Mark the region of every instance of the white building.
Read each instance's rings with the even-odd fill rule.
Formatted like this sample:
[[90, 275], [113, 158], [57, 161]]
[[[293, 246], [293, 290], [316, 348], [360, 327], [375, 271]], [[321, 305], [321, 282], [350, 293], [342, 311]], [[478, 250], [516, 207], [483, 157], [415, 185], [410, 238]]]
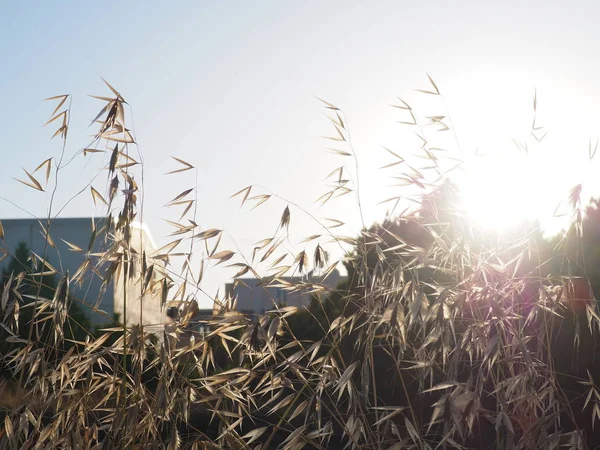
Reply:
[[[150, 325], [158, 331], [164, 322], [161, 305], [161, 290], [146, 291], [142, 298], [141, 279], [141, 258], [137, 256], [145, 254], [149, 265], [157, 263], [150, 258], [157, 248], [146, 225], [134, 224], [132, 228], [131, 249], [136, 254], [135, 259], [134, 275], [124, 291], [121, 272], [118, 280], [111, 281], [105, 290], [102, 289], [103, 279], [110, 263], [100, 263], [100, 255], [108, 248], [113, 237], [112, 232], [106, 232], [107, 218], [57, 218], [52, 220], [49, 231], [49, 235], [53, 244], [47, 246], [44, 231], [46, 220], [28, 219], [5, 219], [1, 221], [4, 229], [4, 238], [0, 240], [0, 249], [12, 255], [21, 242], [25, 243], [29, 250], [43, 258], [46, 251], [47, 261], [57, 270], [56, 281], [67, 272], [73, 278], [89, 258], [89, 265], [86, 269], [80, 283], [71, 282], [70, 291], [75, 297], [83, 302], [83, 309], [93, 325], [104, 325], [110, 323], [116, 313], [120, 321], [126, 318], [127, 325], [139, 324]], [[7, 267], [12, 258], [9, 256], [0, 261], [0, 271]], [[94, 223], [97, 236], [93, 237]]]
[[274, 309], [274, 305], [284, 306], [308, 307], [313, 295], [305, 290], [296, 291], [285, 288], [295, 285], [306, 283], [311, 283], [320, 284], [327, 288], [332, 290], [337, 288], [342, 279], [342, 278], [337, 268], [324, 279], [315, 275], [311, 272], [305, 277], [281, 277], [279, 285], [262, 286], [259, 279], [253, 278], [239, 278], [235, 282], [226, 284], [226, 295], [236, 300], [236, 310], [247, 314], [258, 315], [262, 314], [266, 311]]

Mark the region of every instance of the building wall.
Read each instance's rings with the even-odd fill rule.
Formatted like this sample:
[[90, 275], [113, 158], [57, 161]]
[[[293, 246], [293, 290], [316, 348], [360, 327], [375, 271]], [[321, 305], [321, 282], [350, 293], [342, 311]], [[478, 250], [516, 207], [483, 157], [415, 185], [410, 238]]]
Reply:
[[[309, 306], [311, 299], [311, 294], [304, 292], [289, 292], [282, 288], [271, 286], [259, 286], [259, 280], [252, 278], [241, 278], [235, 286], [233, 282], [226, 285], [226, 294], [236, 298], [236, 309], [241, 312], [252, 314], [261, 314], [274, 308], [275, 304], [280, 305], [302, 307]], [[322, 283], [332, 289], [336, 289], [342, 278], [338, 270], [334, 270]], [[302, 278], [284, 277], [283, 280], [293, 283], [301, 282]], [[312, 281], [319, 282], [319, 279], [315, 277]]]
[[[47, 246], [47, 260], [60, 273], [55, 276], [56, 281], [64, 274], [68, 272], [71, 278], [85, 261], [85, 253], [72, 251], [65, 241], [75, 245], [87, 252], [92, 234], [92, 218], [58, 218], [53, 220], [50, 229], [50, 235], [56, 247]], [[85, 274], [81, 284], [71, 283], [71, 293], [83, 302], [82, 308], [93, 325], [103, 325], [111, 322], [114, 313], [118, 313], [123, 321], [124, 314], [123, 303], [124, 296], [122, 284], [111, 282], [105, 293], [101, 294], [102, 278], [89, 269]], [[37, 219], [3, 219], [2, 223], [4, 230], [4, 239], [0, 241], [0, 247], [13, 254], [21, 241], [25, 242], [28, 248], [40, 256], [44, 257], [45, 241], [41, 226]], [[129, 283], [127, 290], [127, 324], [140, 323], [140, 302], [143, 301], [142, 323], [154, 325], [163, 323], [160, 305], [161, 292], [147, 293], [142, 300], [139, 277], [133, 283]], [[149, 232], [145, 227], [138, 226], [132, 233], [132, 246], [141, 254], [143, 249], [150, 255], [157, 249]], [[91, 253], [102, 253], [108, 248], [107, 235], [99, 232], [91, 248]], [[106, 218], [96, 219], [96, 227], [98, 231], [103, 228]], [[6, 257], [0, 264], [0, 271], [10, 263], [11, 257]], [[91, 260], [97, 264], [99, 257], [92, 255]], [[94, 305], [105, 314], [93, 310]]]
[[[71, 218], [67, 219], [54, 219], [50, 229], [50, 235], [56, 247], [47, 246], [47, 261], [61, 273], [54, 276], [57, 282], [60, 276], [68, 272], [71, 277], [75, 274], [85, 259], [84, 253], [74, 252], [64, 241], [69, 242], [87, 251], [92, 233], [92, 218]], [[46, 240], [42, 233], [42, 229], [37, 219], [6, 219], [2, 221], [4, 232], [4, 239], [0, 244], [3, 249], [13, 254], [21, 241], [25, 242], [29, 249], [43, 258], [46, 245]], [[85, 302], [83, 309], [93, 324], [106, 323], [108, 319], [99, 314], [92, 314], [91, 306], [99, 301], [98, 308], [112, 315], [114, 300], [113, 290], [109, 288], [102, 298], [97, 298], [102, 284], [101, 279], [90, 270], [85, 276], [81, 285], [71, 284], [71, 293]], [[97, 236], [92, 249], [94, 253], [102, 252], [106, 247], [103, 236]], [[10, 263], [11, 257], [7, 257], [0, 264], [0, 271]], [[102, 228], [102, 218], [97, 223], [97, 229]]]
[[[135, 276], [127, 283], [125, 293], [123, 289], [123, 274], [114, 282], [114, 312], [118, 313], [121, 319], [126, 319], [128, 325], [143, 323], [152, 332], [162, 332], [164, 325], [164, 314], [161, 305], [162, 289], [149, 289], [142, 291], [143, 280], [139, 275], [141, 271], [141, 257], [136, 259]], [[148, 230], [144, 227], [133, 225], [130, 245], [141, 256], [145, 250], [147, 261], [149, 267], [153, 262], [149, 257], [153, 255], [157, 249]], [[156, 280], [158, 273], [156, 269], [154, 276]], [[125, 315], [125, 303], [127, 307]]]

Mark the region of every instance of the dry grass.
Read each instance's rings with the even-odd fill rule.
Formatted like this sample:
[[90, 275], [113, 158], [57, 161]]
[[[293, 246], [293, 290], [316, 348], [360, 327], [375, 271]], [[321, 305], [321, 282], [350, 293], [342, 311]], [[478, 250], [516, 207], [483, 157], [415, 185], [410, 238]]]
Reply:
[[[173, 240], [154, 255], [139, 254], [131, 247], [132, 223], [142, 215], [142, 167], [134, 137], [125, 122], [126, 101], [108, 82], [108, 97], [96, 97], [105, 104], [94, 121], [97, 130], [92, 142], [73, 157], [87, 158], [99, 153], [108, 153], [106, 188], [88, 186], [93, 203], [105, 205], [109, 216], [116, 218], [109, 249], [101, 255], [87, 256], [81, 270], [69, 276], [43, 264], [43, 270], [62, 277], [54, 299], [41, 297], [41, 285], [31, 306], [40, 321], [31, 323], [24, 339], [18, 329], [18, 306], [28, 300], [19, 294], [19, 274], [6, 281], [0, 314], [13, 346], [3, 357], [11, 379], [0, 387], [3, 424], [0, 434], [1, 449], [207, 448], [242, 449], [352, 448], [356, 449], [447, 448], [587, 448], [586, 435], [569, 393], [563, 389], [553, 352], [555, 331], [567, 315], [567, 282], [548, 273], [533, 234], [486, 242], [452, 203], [442, 212], [429, 194], [461, 163], [429, 141], [441, 133], [458, 143], [450, 119], [438, 112], [421, 118], [404, 100], [395, 106], [403, 116], [398, 121], [416, 129], [422, 144], [413, 160], [388, 149], [393, 160], [385, 167], [398, 187], [398, 195], [389, 199], [392, 219], [349, 237], [337, 233], [345, 218], [319, 219], [295, 203], [250, 185], [234, 194], [244, 208], [255, 208], [268, 201], [281, 201], [283, 211], [275, 233], [259, 241], [250, 256], [221, 247], [222, 229], [200, 229], [195, 220], [198, 193], [194, 186], [174, 196], [168, 207], [177, 211], [171, 222]], [[68, 347], [65, 338], [67, 287], [93, 271], [103, 274], [105, 287], [121, 278], [123, 286], [133, 283], [140, 296], [150, 290], [162, 291], [163, 301], [192, 299], [200, 287], [209, 261], [237, 268], [236, 278], [253, 273], [263, 284], [335, 298], [343, 313], [320, 325], [323, 331], [317, 339], [304, 339], [290, 324], [299, 311], [273, 303], [273, 310], [254, 322], [235, 311], [235, 298], [215, 299], [220, 313], [211, 319], [211, 333], [183, 348], [163, 347], [141, 326], [119, 326]], [[333, 128], [330, 140], [341, 162], [330, 174], [331, 187], [315, 203], [323, 204], [349, 194], [355, 195], [358, 212], [362, 214], [358, 165], [345, 116], [337, 106], [324, 101]], [[54, 173], [56, 182], [44, 223], [47, 248], [52, 245], [53, 200], [64, 159], [69, 127], [69, 95], [49, 98], [57, 104], [47, 125], [58, 126], [53, 134], [64, 142], [61, 156], [41, 162], [21, 183], [43, 192]], [[293, 284], [282, 280], [283, 275], [308, 273], [310, 266], [325, 277], [339, 264], [328, 260], [324, 248], [340, 247], [350, 274], [347, 285], [331, 294], [323, 285], [302, 281]], [[290, 254], [289, 225], [295, 214], [308, 214], [322, 229], [303, 240], [306, 248]], [[578, 385], [585, 387], [587, 417], [600, 416], [600, 393], [591, 376]], [[595, 305], [586, 305], [587, 323], [582, 323], [573, 338], [579, 342], [584, 329], [596, 334], [600, 324]], [[580, 190], [572, 191], [574, 239], [582, 236]], [[427, 213], [396, 212], [402, 198], [413, 195]], [[190, 163], [175, 157], [176, 167], [165, 176], [186, 176], [197, 169]], [[442, 98], [432, 78], [421, 93]], [[539, 143], [541, 129], [533, 123], [532, 136]], [[271, 276], [259, 277], [268, 266]], [[86, 251], [71, 244], [72, 251]]]

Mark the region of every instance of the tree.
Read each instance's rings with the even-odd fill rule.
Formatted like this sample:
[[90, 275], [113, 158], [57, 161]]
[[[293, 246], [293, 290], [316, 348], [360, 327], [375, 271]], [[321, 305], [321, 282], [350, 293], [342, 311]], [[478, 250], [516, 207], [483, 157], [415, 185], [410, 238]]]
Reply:
[[[30, 327], [35, 316], [34, 306], [37, 298], [52, 300], [57, 292], [57, 284], [53, 274], [36, 275], [42, 270], [34, 264], [33, 257], [25, 242], [20, 242], [11, 260], [2, 274], [2, 288], [7, 299], [7, 304], [2, 314], [12, 314], [14, 318], [14, 332], [20, 339], [28, 339]], [[91, 331], [91, 326], [89, 321], [73, 296], [66, 298], [67, 315], [64, 325], [64, 348], [67, 349], [74, 345], [73, 341], [83, 342]], [[51, 337], [44, 322], [39, 321], [40, 317], [36, 317], [37, 323], [33, 325], [35, 332], [32, 337], [41, 342], [47, 342]], [[3, 328], [0, 332], [0, 342], [5, 343], [0, 349], [0, 354], [7, 354], [13, 347], [5, 342], [9, 332]]]
[[311, 342], [316, 342], [323, 339], [331, 324], [343, 311], [342, 297], [344, 292], [348, 290], [348, 283], [346, 280], [341, 282], [335, 291], [331, 294], [320, 297], [313, 296], [308, 307], [301, 309], [291, 316], [287, 318], [287, 322], [293, 335], [299, 340], [303, 340]]
[[[583, 225], [583, 238], [578, 240], [569, 233], [564, 254], [543, 238], [537, 223], [520, 223], [502, 233], [477, 229], [461, 211], [460, 196], [452, 184], [446, 182], [423, 199], [421, 207], [411, 215], [386, 220], [367, 229], [357, 239], [353, 256], [346, 265], [349, 277], [346, 285], [322, 302], [312, 302], [308, 311], [288, 321], [297, 339], [323, 340], [320, 355], [325, 356], [329, 348], [337, 347], [346, 368], [356, 364], [355, 384], [373, 397], [372, 405], [409, 407], [417, 428], [448, 415], [442, 422], [448, 427], [454, 425], [463, 442], [478, 446], [498, 436], [498, 429], [484, 421], [477, 422], [480, 443], [469, 441], [467, 428], [472, 430], [476, 422], [466, 418], [475, 411], [462, 410], [460, 420], [451, 419], [450, 406], [452, 396], [424, 390], [439, 383], [466, 387], [468, 396], [478, 391], [477, 408], [495, 411], [499, 406], [499, 387], [512, 381], [494, 370], [494, 379], [478, 375], [491, 355], [489, 346], [498, 343], [498, 358], [509, 372], [521, 364], [512, 362], [533, 357], [540, 368], [528, 375], [533, 380], [541, 376], [551, 378], [562, 391], [576, 392], [585, 399], [585, 389], [576, 381], [597, 365], [594, 361], [593, 334], [580, 324], [577, 312], [565, 307], [565, 297], [570, 295], [561, 276], [588, 274], [595, 289], [600, 289], [600, 202], [594, 202], [587, 212]], [[507, 410], [518, 438], [528, 439], [532, 429], [527, 417], [531, 411], [511, 406]], [[570, 428], [591, 430], [590, 413], [564, 416]], [[336, 330], [337, 338], [327, 331], [336, 318], [338, 323], [347, 323], [347, 331]], [[576, 270], [567, 271], [564, 266], [565, 254]], [[574, 399], [573, 410], [582, 410], [584, 405]], [[528, 343], [510, 348], [523, 339]], [[536, 408], [546, 407], [542, 401]]]
[[31, 295], [36, 295], [39, 286], [41, 297], [49, 298], [53, 295], [56, 284], [53, 275], [34, 276], [33, 273], [35, 273], [33, 260], [30, 251], [25, 242], [21, 241], [18, 245], [6, 269], [3, 270], [3, 279], [5, 283], [10, 276], [16, 276], [23, 272], [25, 276], [21, 286], [22, 292]]

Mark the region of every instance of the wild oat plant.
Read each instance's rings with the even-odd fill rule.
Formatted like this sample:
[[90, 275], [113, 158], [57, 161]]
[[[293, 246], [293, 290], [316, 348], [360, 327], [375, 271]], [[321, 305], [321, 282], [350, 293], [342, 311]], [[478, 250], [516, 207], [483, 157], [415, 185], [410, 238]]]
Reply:
[[[14, 271], [4, 278], [1, 297], [2, 373], [0, 388], [0, 448], [7, 449], [302, 449], [426, 449], [449, 448], [546, 449], [594, 447], [594, 420], [600, 417], [600, 389], [594, 384], [594, 339], [600, 320], [593, 300], [574, 310], [574, 276], [582, 276], [584, 223], [578, 186], [571, 191], [572, 226], [555, 248], [545, 243], [535, 224], [498, 236], [478, 230], [464, 214], [454, 185], [447, 178], [462, 165], [450, 148], [459, 144], [449, 118], [444, 113], [420, 114], [402, 99], [395, 105], [401, 122], [415, 130], [422, 144], [414, 153], [387, 150], [392, 159], [385, 167], [399, 194], [385, 201], [393, 207], [384, 222], [340, 236], [345, 218], [321, 219], [309, 209], [250, 185], [232, 195], [246, 208], [279, 201], [283, 212], [276, 232], [260, 239], [250, 256], [221, 247], [222, 229], [201, 229], [196, 221], [197, 189], [193, 187], [175, 195], [168, 207], [182, 211], [171, 219], [173, 240], [153, 254], [142, 253], [133, 243], [143, 211], [143, 168], [140, 150], [126, 121], [127, 102], [108, 82], [108, 96], [95, 97], [105, 104], [93, 122], [97, 130], [90, 144], [66, 158], [71, 96], [49, 97], [55, 106], [47, 124], [62, 141], [61, 155], [43, 162], [19, 181], [40, 192], [54, 176], [46, 217], [39, 219], [47, 247], [43, 255], [31, 254], [32, 270]], [[166, 302], [194, 300], [210, 262], [231, 266], [234, 279], [253, 274], [262, 287], [272, 286], [313, 295], [311, 306], [302, 310], [273, 302], [273, 309], [256, 318], [236, 311], [236, 297], [214, 298], [215, 310], [206, 333], [181, 342], [190, 313], [165, 332], [121, 319], [98, 332], [73, 333], [72, 304], [99, 304], [98, 299], [78, 298], [69, 291], [87, 277], [102, 277], [103, 292], [115, 283], [124, 292], [123, 302], [136, 302], [150, 292]], [[92, 202], [105, 205], [108, 218], [101, 231], [94, 228], [89, 249], [66, 243], [85, 260], [77, 273], [61, 273], [48, 259], [56, 210], [54, 199], [62, 169], [75, 158], [92, 158], [107, 155], [108, 166], [88, 184]], [[348, 194], [356, 196], [356, 212], [362, 214], [357, 160], [344, 113], [331, 103], [322, 102], [333, 126], [329, 139], [341, 165], [330, 173], [331, 187], [315, 202], [317, 206]], [[322, 230], [302, 241], [303, 250], [291, 255], [289, 225], [295, 215], [307, 214]], [[349, 278], [333, 291], [322, 281], [343, 263]], [[174, 169], [165, 176], [186, 177], [197, 170], [192, 163], [173, 157]], [[444, 100], [432, 78], [420, 95]], [[92, 241], [103, 235], [107, 250], [94, 254]], [[545, 131], [533, 123], [530, 140], [540, 142]], [[60, 279], [49, 292], [44, 281], [49, 274]], [[342, 255], [341, 261], [329, 261], [325, 248]], [[285, 280], [284, 275], [309, 273], [317, 275]], [[407, 198], [418, 204], [399, 213]], [[448, 149], [430, 142], [447, 139]], [[15, 250], [4, 248], [4, 259]], [[174, 252], [179, 244], [189, 250]]]

